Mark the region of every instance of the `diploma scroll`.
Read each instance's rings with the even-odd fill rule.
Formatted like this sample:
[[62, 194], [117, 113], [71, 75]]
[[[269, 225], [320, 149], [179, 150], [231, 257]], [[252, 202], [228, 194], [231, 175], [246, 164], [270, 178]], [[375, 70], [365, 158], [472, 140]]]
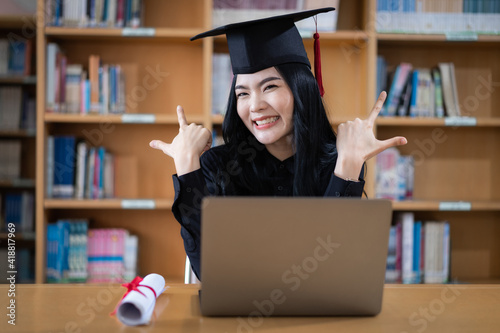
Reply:
[[155, 274], [149, 274], [143, 279], [137, 278], [128, 284], [123, 285], [129, 289], [120, 302], [116, 310], [116, 317], [124, 324], [130, 326], [143, 325], [149, 323], [151, 317], [156, 303], [156, 298], [165, 290], [165, 280], [161, 275]]

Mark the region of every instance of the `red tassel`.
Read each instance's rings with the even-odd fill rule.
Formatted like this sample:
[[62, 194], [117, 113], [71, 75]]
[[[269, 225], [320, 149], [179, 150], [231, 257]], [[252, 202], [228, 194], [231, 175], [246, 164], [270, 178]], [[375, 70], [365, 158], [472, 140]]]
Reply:
[[314, 40], [314, 73], [317, 81], [321, 96], [323, 97], [324, 93], [325, 93], [322, 81], [321, 65], [320, 46], [319, 38], [319, 34], [317, 32], [313, 34]]

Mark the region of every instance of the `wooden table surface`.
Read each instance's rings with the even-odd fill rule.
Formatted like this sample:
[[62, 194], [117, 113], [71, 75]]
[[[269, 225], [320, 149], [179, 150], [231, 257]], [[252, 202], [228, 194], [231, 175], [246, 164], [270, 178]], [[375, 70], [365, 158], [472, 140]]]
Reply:
[[[64, 285], [15, 285], [15, 298], [9, 295], [9, 285], [0, 285], [1, 315], [0, 332], [44, 332], [48, 333], [107, 332], [231, 332], [239, 333], [260, 332], [305, 332], [309, 333], [324, 332], [358, 332], [423, 333], [500, 332], [500, 285], [385, 285], [382, 312], [376, 317], [219, 317], [216, 318], [200, 316], [197, 285], [168, 284], [168, 289], [158, 298], [153, 316], [149, 326], [127, 327], [110, 314], [126, 289], [117, 284], [102, 285], [82, 284]], [[9, 323], [12, 310], [11, 300], [15, 300], [15, 326]]]

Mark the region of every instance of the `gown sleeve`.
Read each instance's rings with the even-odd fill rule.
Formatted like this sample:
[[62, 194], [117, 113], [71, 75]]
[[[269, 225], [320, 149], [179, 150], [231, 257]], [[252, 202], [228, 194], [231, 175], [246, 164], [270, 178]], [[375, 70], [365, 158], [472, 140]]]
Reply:
[[200, 253], [201, 229], [201, 202], [204, 196], [205, 182], [202, 170], [200, 169], [181, 176], [173, 175], [173, 180], [175, 195], [174, 202], [172, 206], [172, 211], [176, 219], [181, 225], [181, 235], [183, 239], [186, 253], [190, 260], [191, 265], [194, 272], [199, 280], [200, 264]]
[[326, 197], [361, 197], [363, 193], [365, 182], [362, 176], [364, 173], [364, 166], [361, 171], [359, 181], [355, 182], [353, 181], [348, 181], [338, 177], [332, 172], [330, 178], [328, 185], [323, 196]]
[[215, 174], [221, 163], [219, 156], [213, 150], [205, 152], [200, 160], [202, 168], [180, 176], [172, 175], [175, 195], [172, 207], [172, 211], [176, 219], [181, 225], [181, 236], [183, 239], [186, 253], [190, 260], [193, 271], [200, 280], [200, 259], [201, 227], [201, 209], [202, 201], [205, 196], [212, 195], [220, 191], [217, 186]]

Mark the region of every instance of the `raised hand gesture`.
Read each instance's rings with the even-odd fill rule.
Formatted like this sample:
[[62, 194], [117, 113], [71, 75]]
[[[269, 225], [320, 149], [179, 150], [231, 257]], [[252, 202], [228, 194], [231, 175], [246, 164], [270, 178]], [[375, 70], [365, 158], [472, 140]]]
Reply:
[[200, 168], [199, 158], [203, 152], [209, 149], [212, 143], [212, 136], [209, 130], [200, 125], [192, 123], [188, 125], [183, 108], [180, 106], [177, 107], [177, 113], [179, 125], [179, 134], [173, 139], [172, 143], [166, 143], [160, 140], [152, 140], [149, 145], [153, 148], [161, 150], [166, 154], [173, 158], [178, 176], [194, 171]]
[[408, 140], [404, 137], [399, 136], [384, 140], [378, 140], [373, 133], [373, 129], [375, 121], [381, 110], [387, 95], [385, 91], [380, 94], [373, 108], [367, 118], [363, 120], [357, 118], [353, 121], [349, 121], [338, 126], [337, 137], [337, 143], [338, 159], [334, 173], [340, 178], [357, 180], [364, 162], [388, 148], [406, 144]]

